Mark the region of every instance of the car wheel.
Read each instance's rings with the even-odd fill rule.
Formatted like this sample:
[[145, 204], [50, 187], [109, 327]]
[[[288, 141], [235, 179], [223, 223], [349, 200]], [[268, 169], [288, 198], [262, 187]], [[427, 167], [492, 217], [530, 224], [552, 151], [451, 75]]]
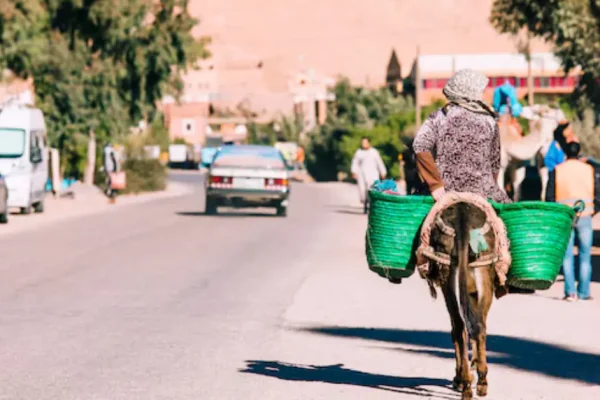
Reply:
[[33, 207], [35, 213], [43, 213], [44, 211], [44, 203], [45, 202], [41, 201], [34, 204]]
[[32, 210], [32, 207], [30, 206], [26, 206], [28, 207], [22, 207], [20, 211], [21, 211], [21, 214], [26, 215], [27, 215], [31, 214]]
[[205, 207], [205, 214], [208, 215], [216, 215], [217, 213], [217, 204], [215, 200], [215, 199], [208, 197], [206, 198]]
[[4, 224], [8, 223], [8, 212], [0, 214], [0, 224]]
[[282, 206], [278, 206], [277, 209], [277, 216], [286, 217], [287, 215], [287, 207]]

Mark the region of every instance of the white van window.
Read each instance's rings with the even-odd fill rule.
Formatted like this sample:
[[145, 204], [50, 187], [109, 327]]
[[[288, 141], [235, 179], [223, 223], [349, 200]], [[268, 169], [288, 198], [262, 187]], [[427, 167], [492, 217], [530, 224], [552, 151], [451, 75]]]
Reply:
[[0, 128], [0, 158], [17, 158], [22, 156], [24, 152], [25, 148], [25, 140], [26, 138], [24, 130], [3, 128]]

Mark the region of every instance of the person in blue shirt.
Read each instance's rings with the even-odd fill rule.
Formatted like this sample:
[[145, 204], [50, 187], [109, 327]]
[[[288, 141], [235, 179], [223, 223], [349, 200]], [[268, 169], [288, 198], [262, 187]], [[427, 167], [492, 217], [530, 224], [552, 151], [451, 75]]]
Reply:
[[548, 172], [552, 172], [558, 165], [566, 161], [566, 157], [558, 142], [557, 141], [553, 141], [550, 146], [548, 151], [544, 159], [544, 164], [547, 168]]
[[[548, 172], [552, 172], [560, 164], [566, 161], [567, 158], [563, 150], [567, 145], [568, 143], [579, 142], [577, 137], [567, 121], [562, 121], [554, 132], [554, 140], [551, 144], [547, 153], [544, 159], [544, 165], [548, 168]], [[582, 161], [587, 161], [587, 159], [583, 157]]]

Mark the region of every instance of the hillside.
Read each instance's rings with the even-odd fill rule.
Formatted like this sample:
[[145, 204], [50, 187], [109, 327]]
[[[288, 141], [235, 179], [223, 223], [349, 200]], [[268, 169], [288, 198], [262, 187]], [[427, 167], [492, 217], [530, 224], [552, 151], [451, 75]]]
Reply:
[[[347, 75], [357, 84], [380, 85], [385, 81], [385, 70], [393, 49], [398, 53], [404, 76], [410, 72], [418, 44], [423, 54], [452, 53], [515, 52], [515, 43], [511, 38], [497, 34], [488, 22], [492, 0], [378, 0], [371, 2], [360, 0], [252, 0], [190, 0], [191, 13], [202, 21], [196, 30], [197, 35], [209, 35], [214, 39], [211, 47], [214, 57], [210, 62], [218, 72], [218, 85], [221, 98], [227, 102], [235, 102], [247, 97], [256, 108], [276, 108], [290, 100], [287, 94], [288, 80], [298, 71], [313, 67], [318, 73], [332, 76]], [[545, 46], [537, 42], [533, 50], [545, 50]], [[262, 61], [262, 69], [255, 67]]]

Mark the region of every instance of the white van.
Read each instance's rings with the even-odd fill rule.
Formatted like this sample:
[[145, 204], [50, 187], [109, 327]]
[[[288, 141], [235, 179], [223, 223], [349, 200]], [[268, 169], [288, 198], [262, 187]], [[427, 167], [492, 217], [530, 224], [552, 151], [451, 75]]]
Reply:
[[30, 214], [33, 208], [37, 212], [43, 212], [44, 206], [45, 189], [48, 178], [48, 158], [46, 128], [43, 113], [38, 109], [25, 106], [8, 106], [0, 110], [0, 172], [5, 178], [8, 189], [8, 208], [19, 208], [23, 214]]

